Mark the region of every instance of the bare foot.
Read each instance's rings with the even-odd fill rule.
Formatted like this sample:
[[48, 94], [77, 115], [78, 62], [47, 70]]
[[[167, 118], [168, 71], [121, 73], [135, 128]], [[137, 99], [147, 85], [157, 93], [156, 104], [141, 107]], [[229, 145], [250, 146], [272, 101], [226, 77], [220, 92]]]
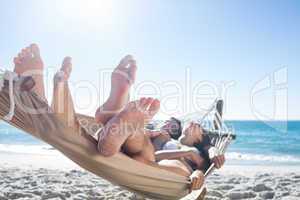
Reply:
[[33, 90], [38, 96], [44, 100], [46, 100], [44, 87], [43, 76], [44, 65], [42, 60], [40, 56], [40, 52], [39, 47], [35, 44], [31, 44], [31, 45], [22, 50], [18, 55], [18, 56], [14, 58], [14, 63], [15, 65], [14, 72], [21, 76], [32, 76], [35, 82], [35, 86]]
[[72, 61], [71, 57], [65, 57], [63, 61], [62, 66], [60, 70], [54, 77], [54, 87], [52, 104], [52, 108], [55, 114], [56, 112], [62, 121], [66, 123], [66, 125], [74, 127], [75, 124], [76, 126], [76, 120], [74, 106], [71, 94], [69, 88], [68, 84], [68, 80], [71, 74], [72, 70]]
[[130, 88], [135, 81], [137, 68], [136, 63], [132, 56], [128, 55], [122, 59], [112, 74], [111, 79], [111, 90], [110, 95], [107, 101], [97, 110], [96, 115], [96, 120], [100, 123], [104, 124], [116, 114], [120, 112], [128, 102], [129, 100], [129, 94]]
[[145, 143], [139, 142], [141, 143], [129, 142], [132, 144], [127, 144], [128, 140], [135, 141], [143, 141], [145, 136], [144, 134], [145, 132], [144, 130], [145, 124], [149, 122], [158, 111], [160, 107], [160, 102], [151, 98], [142, 98], [142, 99], [128, 103], [124, 110], [119, 114], [110, 120], [105, 126], [103, 134], [99, 134], [99, 139], [98, 148], [101, 154], [105, 156], [111, 156], [119, 152], [122, 146], [125, 144], [126, 152], [136, 152], [143, 149], [143, 144]]
[[[136, 62], [131, 55], [126, 55], [120, 62], [112, 74], [111, 81], [111, 86], [112, 86], [110, 98], [113, 99], [117, 97], [125, 97], [128, 101], [129, 90], [131, 86], [135, 81], [136, 75], [137, 65], [136, 67]], [[125, 106], [127, 102], [123, 103], [122, 107], [123, 106]]]
[[143, 126], [149, 122], [158, 111], [160, 107], [160, 103], [158, 100], [151, 98], [142, 98], [139, 100], [135, 101], [128, 103], [128, 104], [125, 109], [121, 112], [119, 116], [122, 116], [122, 120], [127, 122], [130, 123], [135, 123], [135, 124], [139, 123], [143, 124]]
[[70, 57], [65, 57], [63, 61], [62, 66], [59, 72], [55, 75], [54, 79], [54, 83], [56, 84], [60, 82], [67, 82], [69, 80], [72, 70], [72, 58]]

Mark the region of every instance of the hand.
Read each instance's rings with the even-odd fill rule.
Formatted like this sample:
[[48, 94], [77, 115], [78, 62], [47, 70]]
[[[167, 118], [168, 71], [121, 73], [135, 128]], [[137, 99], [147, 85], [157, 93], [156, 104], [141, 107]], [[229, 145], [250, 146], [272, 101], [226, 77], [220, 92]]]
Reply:
[[192, 190], [197, 190], [201, 189], [202, 185], [203, 187], [205, 176], [204, 178], [204, 174], [199, 170], [195, 170], [197, 171], [194, 171], [190, 177], [191, 183], [190, 192], [192, 192]]
[[157, 137], [159, 137], [161, 141], [163, 141], [167, 142], [171, 140], [171, 137], [168, 132], [164, 131], [160, 131], [160, 135]]
[[223, 155], [218, 155], [220, 156], [216, 156], [212, 159], [212, 163], [214, 163], [216, 168], [219, 169], [224, 165], [225, 161], [225, 156]]
[[196, 165], [197, 169], [201, 169], [203, 165], [204, 160], [203, 159], [199, 154], [193, 151], [190, 151], [189, 154], [188, 159], [194, 163]]
[[161, 131], [153, 130], [146, 130], [146, 132], [149, 138], [155, 138], [161, 135]]

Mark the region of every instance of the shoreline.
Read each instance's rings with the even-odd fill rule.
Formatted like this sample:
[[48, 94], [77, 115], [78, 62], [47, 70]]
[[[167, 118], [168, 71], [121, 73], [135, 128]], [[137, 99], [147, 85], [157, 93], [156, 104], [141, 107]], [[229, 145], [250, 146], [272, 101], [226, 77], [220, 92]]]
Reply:
[[[42, 154], [21, 153], [7, 152], [0, 151], [0, 158], [2, 161], [0, 164], [0, 168], [3, 167], [14, 168], [35, 169], [44, 168], [48, 169], [69, 170], [75, 169], [76, 170], [82, 169], [75, 163], [56, 150], [55, 150], [49, 154], [40, 153]], [[257, 164], [260, 162], [247, 162], [231, 160], [228, 160], [222, 169], [218, 170], [218, 173], [223, 174], [232, 172], [247, 176], [248, 175], [252, 175], [256, 173], [267, 173], [271, 172], [280, 174], [287, 173], [300, 173], [300, 164], [295, 164], [279, 163]]]

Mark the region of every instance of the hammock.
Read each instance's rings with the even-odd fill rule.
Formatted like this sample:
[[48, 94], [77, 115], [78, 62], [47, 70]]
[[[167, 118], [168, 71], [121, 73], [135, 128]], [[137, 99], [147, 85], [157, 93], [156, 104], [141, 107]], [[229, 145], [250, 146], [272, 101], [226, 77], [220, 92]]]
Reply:
[[[51, 145], [80, 166], [98, 176], [103, 178], [132, 192], [151, 198], [167, 200], [172, 199], [202, 199], [205, 190], [204, 187], [200, 190], [189, 193], [189, 186], [190, 182], [188, 178], [168, 171], [150, 166], [134, 160], [124, 154], [120, 153], [112, 157], [102, 157], [97, 150], [97, 140], [90, 134], [95, 134], [97, 126], [89, 126], [89, 124], [95, 124], [93, 118], [83, 115], [77, 114], [80, 127], [69, 127], [64, 124], [55, 113], [53, 113], [47, 103], [41, 99], [34, 93], [28, 90], [26, 86], [27, 79], [19, 78], [11, 73], [6, 72], [0, 81], [0, 119]], [[228, 133], [228, 137], [219, 140], [219, 142], [223, 153], [232, 138]], [[209, 171], [214, 170], [212, 165]]]

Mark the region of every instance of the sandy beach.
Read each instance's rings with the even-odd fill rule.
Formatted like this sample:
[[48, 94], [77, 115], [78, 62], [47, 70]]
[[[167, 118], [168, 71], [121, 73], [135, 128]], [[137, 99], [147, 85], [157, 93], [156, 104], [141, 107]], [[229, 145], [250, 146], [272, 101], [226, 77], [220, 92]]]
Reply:
[[[143, 199], [142, 197], [126, 191], [81, 169], [75, 164], [57, 152], [52, 155], [19, 154], [9, 153], [0, 153], [0, 157], [2, 161], [0, 165], [0, 200], [15, 199], [99, 199]], [[208, 194], [206, 199], [210, 200], [225, 199], [278, 199], [295, 200], [300, 198], [300, 169], [296, 166], [292, 167], [280, 166], [253, 166], [249, 165], [245, 166], [228, 164], [222, 170], [216, 171], [207, 179]]]

